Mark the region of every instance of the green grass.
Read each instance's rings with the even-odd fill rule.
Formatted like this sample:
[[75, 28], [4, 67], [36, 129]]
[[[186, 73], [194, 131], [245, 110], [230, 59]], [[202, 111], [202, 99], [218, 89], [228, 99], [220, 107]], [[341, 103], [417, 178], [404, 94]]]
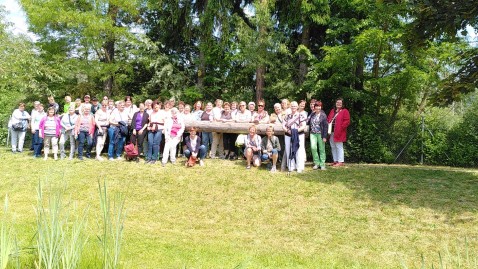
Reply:
[[35, 253], [31, 250], [35, 244], [36, 221], [34, 207], [37, 200], [36, 189], [39, 181], [61, 188], [66, 186], [63, 200], [75, 203], [79, 213], [88, 208], [86, 230], [88, 239], [79, 268], [101, 268], [102, 252], [98, 237], [103, 232], [97, 227], [101, 214], [98, 192], [98, 180], [106, 182], [109, 194], [120, 193], [124, 195], [126, 216], [121, 244], [120, 266], [124, 268], [420, 268], [440, 268], [440, 262], [451, 268], [476, 268], [478, 244], [478, 171], [442, 167], [355, 165], [324, 171], [312, 171], [309, 164], [304, 174], [293, 173], [289, 178], [285, 173], [270, 174], [264, 169], [246, 170], [242, 161], [206, 160], [206, 167], [185, 168], [181, 165], [153, 166], [129, 162], [61, 161], [34, 159], [28, 154], [13, 155], [3, 148], [0, 154], [0, 166], [2, 173], [0, 184], [0, 198], [9, 195], [9, 211], [14, 217], [15, 229], [22, 252], [21, 260], [22, 268], [32, 268]]

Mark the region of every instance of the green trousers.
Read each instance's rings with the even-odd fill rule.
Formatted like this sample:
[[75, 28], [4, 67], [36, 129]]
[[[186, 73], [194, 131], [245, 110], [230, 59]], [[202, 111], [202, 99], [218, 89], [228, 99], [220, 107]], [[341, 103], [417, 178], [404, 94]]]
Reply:
[[[326, 157], [325, 150], [325, 143], [322, 139], [321, 134], [315, 134], [311, 133], [310, 136], [311, 150], [313, 158], [314, 165], [320, 166], [321, 167], [325, 167], [325, 161]], [[319, 151], [317, 151], [317, 146], [318, 144]]]

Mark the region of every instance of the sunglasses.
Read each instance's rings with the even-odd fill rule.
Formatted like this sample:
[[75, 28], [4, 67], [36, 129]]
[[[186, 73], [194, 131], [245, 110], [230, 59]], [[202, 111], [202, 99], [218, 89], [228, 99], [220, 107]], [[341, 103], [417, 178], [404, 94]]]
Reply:
[[258, 105], [258, 107], [264, 107], [264, 105]]

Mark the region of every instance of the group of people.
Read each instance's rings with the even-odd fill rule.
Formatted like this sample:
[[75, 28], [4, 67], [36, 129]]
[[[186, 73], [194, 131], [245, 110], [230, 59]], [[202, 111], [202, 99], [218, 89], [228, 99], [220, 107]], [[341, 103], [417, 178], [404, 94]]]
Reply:
[[[268, 169], [272, 172], [277, 171], [276, 164], [281, 161], [281, 170], [303, 172], [306, 159], [305, 136], [308, 131], [310, 138], [310, 146], [314, 164], [313, 169], [325, 169], [325, 143], [329, 140], [333, 158], [333, 166], [344, 166], [344, 150], [343, 143], [346, 142], [347, 128], [350, 123], [350, 116], [341, 99], [336, 100], [335, 107], [326, 114], [320, 101], [310, 99], [310, 113], [306, 111], [306, 101], [290, 102], [286, 99], [274, 105], [274, 112], [270, 114], [265, 110], [265, 100], [259, 100], [257, 105], [253, 102], [227, 102], [217, 99], [215, 103], [198, 101], [191, 105], [171, 100], [162, 101], [148, 99], [136, 106], [130, 96], [126, 96], [123, 100], [115, 101], [105, 96], [101, 101], [86, 94], [83, 99], [72, 100], [70, 96], [65, 97], [65, 103], [60, 113], [60, 107], [53, 97], [49, 97], [46, 109], [39, 101], [34, 102], [34, 107], [30, 114], [25, 109], [25, 104], [21, 103], [14, 111], [9, 122], [11, 137], [12, 153], [22, 152], [26, 132], [30, 130], [32, 134], [32, 148], [34, 157], [48, 159], [51, 147], [54, 159], [74, 158], [76, 152], [78, 159], [92, 158], [91, 153], [95, 148], [95, 159], [103, 161], [102, 150], [107, 144], [107, 155], [109, 160], [121, 159], [125, 143], [133, 143], [148, 164], [155, 164], [159, 159], [164, 167], [169, 162], [175, 163], [178, 149], [187, 158], [190, 165], [196, 162], [203, 166], [206, 157], [236, 160], [243, 152], [247, 170], [268, 161]], [[195, 125], [195, 121], [216, 122], [231, 122], [240, 123], [248, 129], [248, 134], [241, 135], [230, 133], [200, 131]], [[256, 124], [267, 124], [266, 134], [261, 138], [257, 133]], [[64, 149], [68, 140], [70, 145], [69, 152]], [[273, 129], [284, 131], [276, 135]], [[146, 142], [148, 147], [142, 147]]]

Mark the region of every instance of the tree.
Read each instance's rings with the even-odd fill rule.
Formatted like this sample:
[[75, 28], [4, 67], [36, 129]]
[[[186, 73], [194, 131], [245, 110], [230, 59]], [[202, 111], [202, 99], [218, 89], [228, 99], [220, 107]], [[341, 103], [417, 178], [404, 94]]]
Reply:
[[[137, 18], [140, 6], [138, 1], [122, 0], [81, 1], [67, 2], [59, 0], [48, 0], [42, 1], [22, 0], [21, 2], [27, 14], [30, 24], [30, 29], [40, 37], [40, 44], [48, 53], [47, 57], [54, 55], [60, 55], [67, 59], [75, 59], [90, 64], [96, 65], [97, 69], [92, 72], [85, 70], [78, 75], [86, 77], [86, 81], [94, 81], [98, 79], [103, 82], [103, 89], [106, 95], [112, 95], [114, 91], [114, 80], [124, 68], [122, 64], [117, 62], [117, 48], [121, 42], [126, 42], [130, 39], [134, 39], [131, 28]], [[78, 83], [83, 82], [79, 79]]]

